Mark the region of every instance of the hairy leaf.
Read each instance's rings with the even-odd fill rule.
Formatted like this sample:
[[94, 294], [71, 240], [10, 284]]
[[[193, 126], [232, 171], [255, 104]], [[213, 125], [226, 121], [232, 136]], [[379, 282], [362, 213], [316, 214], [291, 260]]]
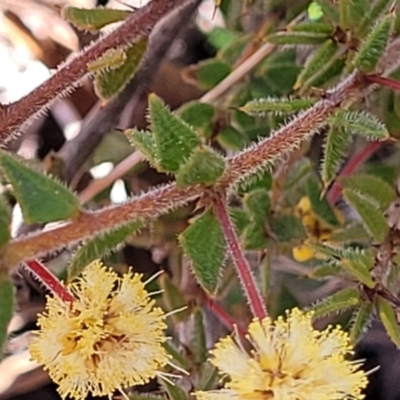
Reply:
[[331, 0], [315, 0], [315, 1], [322, 9], [323, 13], [334, 25], [338, 25], [339, 23], [339, 17], [340, 19], [338, 7], [334, 4], [333, 4]]
[[361, 301], [361, 296], [357, 288], [350, 287], [341, 290], [337, 292], [332, 295], [327, 297], [313, 305], [310, 309], [314, 314], [314, 318], [319, 318], [330, 315], [329, 314], [342, 312], [350, 308], [357, 306]]
[[329, 36], [327, 33], [323, 32], [295, 31], [287, 31], [275, 33], [268, 35], [267, 40], [270, 43], [278, 45], [299, 45], [304, 44], [311, 45], [315, 45], [323, 43]]
[[348, 189], [358, 192], [374, 200], [378, 203], [379, 207], [383, 211], [387, 209], [390, 204], [396, 197], [396, 193], [393, 187], [388, 183], [377, 176], [363, 173], [353, 175], [340, 177], [339, 180], [342, 187]]
[[354, 59], [354, 65], [363, 72], [372, 72], [375, 68], [381, 56], [385, 49], [393, 27], [394, 15], [391, 13], [384, 17], [373, 27], [368, 35], [361, 45], [359, 50]]
[[352, 133], [357, 133], [367, 137], [368, 139], [381, 140], [387, 139], [389, 137], [389, 133], [385, 125], [374, 116], [364, 111], [353, 111], [339, 110], [328, 119], [328, 123], [332, 124], [338, 127], [342, 127]]
[[116, 248], [119, 244], [124, 242], [130, 236], [138, 231], [142, 227], [142, 223], [136, 221], [122, 226], [110, 232], [105, 233], [89, 240], [85, 243], [82, 246], [75, 255], [68, 269], [68, 279], [71, 280], [81, 272], [84, 267], [94, 260], [102, 257], [108, 254]]
[[211, 211], [208, 211], [193, 222], [179, 237], [179, 241], [192, 263], [195, 274], [200, 283], [207, 292], [213, 293], [217, 290], [220, 272], [225, 258], [226, 250], [226, 244], [223, 232], [220, 224]]
[[350, 335], [351, 341], [355, 344], [367, 330], [368, 326], [372, 321], [373, 317], [373, 308], [371, 303], [363, 303], [358, 310], [354, 311], [350, 324]]
[[332, 125], [327, 135], [326, 142], [324, 148], [324, 152], [322, 164], [321, 169], [321, 174], [324, 185], [326, 187], [334, 180], [340, 167], [344, 157], [348, 148], [350, 137], [350, 133], [342, 128], [343, 129], [338, 128], [334, 125]]
[[387, 222], [383, 215], [382, 211], [379, 208], [378, 204], [372, 199], [356, 191], [348, 189], [344, 189], [343, 194], [345, 198], [356, 211], [357, 211], [370, 234], [374, 237], [375, 240], [382, 242], [388, 233], [389, 227]]
[[88, 64], [88, 71], [94, 73], [98, 73], [103, 71], [107, 72], [111, 69], [114, 69], [121, 66], [126, 60], [126, 54], [123, 49], [119, 48], [120, 49], [111, 49], [107, 51], [100, 57], [93, 61]]
[[281, 114], [282, 113], [292, 113], [297, 112], [310, 106], [315, 103], [316, 99], [306, 98], [295, 98], [289, 97], [277, 98], [272, 97], [268, 98], [255, 99], [247, 103], [243, 106], [238, 109], [250, 115], [255, 116], [259, 116], [263, 117], [267, 115], [267, 113]]
[[22, 160], [3, 151], [0, 151], [0, 164], [3, 171], [13, 187], [15, 195], [21, 207], [25, 219], [28, 224], [50, 222], [61, 220], [74, 218], [78, 216], [80, 209], [80, 204], [79, 200], [74, 194], [58, 181], [35, 170]]
[[268, 214], [270, 210], [270, 199], [268, 191], [265, 189], [255, 189], [244, 196], [243, 203], [245, 209], [248, 213], [251, 219], [261, 225], [265, 224]]
[[176, 177], [177, 186], [184, 186], [194, 184], [202, 183], [207, 185], [211, 185], [217, 181], [222, 175], [225, 169], [225, 159], [210, 148], [206, 146], [198, 147], [188, 160], [181, 168]]
[[264, 229], [262, 224], [255, 222], [250, 222], [245, 228], [241, 236], [241, 241], [244, 249], [249, 250], [262, 250], [266, 248], [268, 243], [266, 233]]
[[157, 161], [156, 156], [157, 158], [157, 149], [154, 135], [150, 132], [144, 131], [139, 131], [135, 129], [129, 129], [124, 132], [128, 139], [131, 144], [137, 149], [141, 151], [146, 158], [151, 164], [155, 165]]
[[342, 270], [342, 268], [339, 264], [335, 263], [326, 263], [319, 266], [315, 267], [309, 275], [310, 278], [317, 279], [322, 279], [331, 276], [339, 276]]
[[186, 103], [183, 107], [179, 109], [179, 114], [182, 119], [187, 123], [193, 127], [200, 132], [203, 137], [208, 138], [212, 135], [212, 122], [215, 112], [215, 108], [210, 104], [195, 102], [189, 102], [191, 103]]
[[72, 7], [65, 7], [62, 12], [63, 18], [69, 21], [79, 29], [95, 32], [112, 23], [123, 21], [131, 14], [131, 11], [112, 9], [107, 8], [87, 9]]
[[154, 133], [157, 152], [157, 161], [161, 170], [168, 172], [178, 172], [180, 168], [192, 154], [197, 146], [202, 143], [194, 130], [179, 117], [171, 112], [165, 105], [161, 99], [154, 94], [149, 96], [149, 105], [151, 125]]
[[400, 348], [400, 332], [395, 311], [393, 309], [392, 305], [385, 299], [379, 296], [376, 300], [376, 304], [379, 317], [382, 322], [388, 334], [391, 339], [396, 345], [396, 346]]
[[361, 37], [365, 36], [365, 35], [377, 19], [386, 11], [388, 7], [392, 0], [377, 0], [369, 10], [365, 12], [357, 30], [357, 34]]
[[137, 70], [147, 47], [147, 38], [142, 38], [132, 44], [124, 50], [125, 55], [125, 59], [121, 64], [106, 70], [101, 70], [95, 73], [95, 78], [94, 82], [96, 94], [103, 99], [110, 99], [121, 91], [128, 83], [132, 78]]

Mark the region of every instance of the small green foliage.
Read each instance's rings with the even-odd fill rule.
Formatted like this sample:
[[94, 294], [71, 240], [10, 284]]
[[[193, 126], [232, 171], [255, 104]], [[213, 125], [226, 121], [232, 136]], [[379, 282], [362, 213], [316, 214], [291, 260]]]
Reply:
[[391, 13], [381, 19], [371, 30], [369, 34], [362, 44], [354, 60], [354, 65], [363, 72], [372, 72], [375, 68], [382, 54], [385, 49], [393, 27], [394, 15]]
[[187, 161], [194, 151], [201, 143], [195, 131], [178, 116], [172, 113], [165, 105], [161, 99], [154, 94], [149, 96], [149, 103], [150, 119], [153, 133], [154, 133], [157, 152], [157, 166], [162, 170], [168, 172], [178, 172], [182, 165]]
[[378, 315], [384, 326], [390, 338], [396, 345], [396, 346], [400, 348], [400, 332], [398, 324], [396, 315], [394, 310], [390, 303], [385, 299], [379, 296], [376, 300], [376, 304]]
[[371, 303], [366, 303], [361, 304], [361, 305], [353, 314], [350, 324], [350, 337], [353, 343], [357, 343], [357, 342], [366, 331], [373, 318], [373, 308]]
[[268, 214], [270, 210], [270, 200], [268, 190], [260, 188], [252, 191], [245, 195], [243, 201], [245, 210], [247, 211], [251, 219], [256, 222], [260, 224], [265, 224]]
[[207, 211], [193, 222], [179, 237], [179, 241], [192, 263], [193, 269], [199, 282], [208, 293], [215, 293], [218, 287], [220, 272], [225, 258], [226, 250], [226, 244], [223, 232], [220, 224], [211, 211]]
[[69, 190], [63, 185], [52, 178], [37, 171], [28, 166], [26, 162], [3, 151], [0, 154], [0, 164], [2, 170], [13, 187], [14, 193], [21, 207], [25, 219], [28, 224], [58, 221], [77, 217], [80, 211], [80, 203], [78, 198]]
[[379, 204], [371, 198], [357, 191], [349, 189], [344, 189], [343, 194], [345, 198], [350, 204], [357, 211], [370, 234], [379, 242], [383, 241], [387, 234], [389, 229], [386, 219], [384, 217], [382, 212], [379, 208]]
[[174, 384], [169, 380], [162, 379], [160, 382], [166, 391], [168, 395], [168, 399], [173, 400], [189, 400], [189, 395], [179, 386]]
[[306, 98], [293, 98], [289, 97], [277, 98], [272, 97], [268, 98], [264, 98], [253, 100], [247, 103], [243, 106], [238, 109], [252, 116], [258, 116], [265, 117], [267, 113], [273, 113], [277, 114], [286, 113], [294, 113], [304, 109], [310, 106], [315, 103], [316, 99]]
[[261, 250], [266, 248], [268, 242], [267, 241], [266, 233], [264, 229], [262, 224], [255, 222], [250, 222], [245, 228], [241, 236], [241, 242], [244, 249], [249, 250]]
[[188, 67], [184, 72], [183, 76], [188, 82], [192, 83], [202, 89], [209, 90], [223, 80], [231, 71], [231, 66], [227, 63], [223, 61], [215, 59], [210, 59], [201, 62], [196, 65]]
[[[13, 313], [14, 295], [14, 289], [13, 285], [9, 279], [6, 276], [2, 275], [0, 277], [0, 297], [1, 301], [0, 314], [0, 349], [2, 349], [7, 335], [7, 328]], [[2, 355], [0, 351], [0, 359]]]
[[328, 119], [328, 123], [332, 124], [338, 127], [341, 127], [351, 133], [357, 133], [367, 137], [368, 139], [375, 140], [383, 140], [389, 138], [389, 133], [385, 125], [374, 116], [364, 111], [353, 111], [339, 110]]
[[200, 146], [196, 150], [182, 167], [176, 177], [177, 186], [186, 186], [192, 184], [202, 183], [206, 185], [211, 185], [217, 181], [222, 175], [225, 169], [225, 159], [210, 148], [206, 146]]
[[97, 59], [93, 61], [88, 64], [88, 71], [92, 73], [97, 73], [103, 71], [107, 71], [111, 69], [114, 69], [121, 66], [126, 60], [126, 52], [122, 49], [110, 49]]
[[337, 25], [339, 24], [339, 17], [340, 19], [338, 7], [333, 4], [331, 0], [315, 0], [315, 4], [316, 2], [321, 8], [324, 15], [329, 19], [332, 24]]
[[92, 238], [82, 245], [74, 257], [68, 269], [68, 279], [71, 280], [78, 275], [79, 275], [83, 268], [96, 259], [103, 257], [111, 252], [120, 244], [127, 240], [128, 237], [136, 233], [142, 227], [142, 223], [135, 221], [135, 222], [124, 225], [110, 232], [104, 233], [96, 237]]
[[329, 35], [325, 32], [315, 32], [307, 30], [299, 30], [297, 31], [288, 31], [280, 32], [272, 34], [267, 37], [268, 42], [278, 45], [299, 45], [303, 44], [312, 45], [317, 45], [323, 43], [327, 39]]
[[328, 68], [326, 67], [330, 65], [336, 60], [335, 56], [338, 50], [336, 42], [331, 39], [328, 39], [314, 52], [308, 57], [303, 69], [299, 75], [295, 84], [293, 88], [297, 89], [301, 87], [305, 84], [306, 87], [311, 86], [307, 82], [312, 80], [315, 75], [320, 74], [322, 70]]
[[193, 311], [191, 316], [193, 325], [191, 332], [190, 349], [193, 354], [194, 360], [197, 365], [204, 363], [207, 359], [207, 353], [206, 336], [205, 327], [203, 321], [203, 316], [202, 311], [199, 307], [195, 307]]
[[7, 243], [9, 241], [10, 237], [11, 212], [10, 208], [5, 199], [3, 196], [0, 196], [0, 247]]
[[339, 264], [335, 263], [325, 263], [316, 267], [315, 267], [309, 275], [310, 278], [317, 279], [323, 279], [327, 277], [334, 276], [339, 276], [342, 270], [342, 268]]
[[338, 291], [332, 295], [327, 297], [322, 300], [318, 302], [310, 308], [314, 313], [314, 318], [321, 318], [329, 315], [335, 313], [343, 312], [350, 308], [357, 306], [362, 300], [361, 296], [357, 288], [353, 287], [349, 287]]
[[109, 99], [116, 95], [125, 87], [135, 74], [140, 64], [145, 51], [147, 47], [147, 38], [142, 38], [137, 41], [124, 50], [125, 55], [122, 62], [109, 68], [95, 72], [95, 78], [94, 82], [96, 94], [101, 98], [105, 100]]
[[373, 6], [369, 8], [368, 12], [364, 12], [363, 17], [360, 21], [359, 27], [357, 29], [357, 33], [360, 37], [364, 35], [371, 29], [371, 25], [386, 11], [388, 7], [392, 0], [376, 0], [373, 5]]
[[144, 131], [139, 131], [135, 129], [129, 129], [124, 132], [131, 144], [137, 149], [142, 152], [142, 153], [151, 164], [155, 165], [157, 160], [157, 149], [154, 135], [150, 132]]
[[215, 113], [215, 109], [212, 105], [203, 103], [195, 102], [187, 103], [179, 110], [179, 116], [187, 123], [193, 127], [199, 132], [200, 132], [202, 137], [209, 138], [212, 134], [211, 126], [213, 117]]
[[339, 169], [341, 165], [342, 161], [346, 154], [348, 147], [351, 135], [348, 131], [342, 128], [338, 128], [334, 125], [332, 125], [327, 135], [326, 140], [323, 159], [321, 167], [321, 175], [325, 188], [334, 180]]
[[362, 173], [341, 177], [339, 180], [342, 187], [348, 189], [359, 192], [359, 193], [368, 197], [376, 201], [379, 207], [382, 211], [386, 210], [390, 204], [396, 197], [396, 193], [393, 187], [385, 181], [378, 177], [373, 175]]
[[112, 9], [105, 8], [89, 9], [85, 9], [73, 7], [65, 7], [62, 12], [63, 18], [69, 21], [79, 29], [95, 32], [112, 23], [123, 21], [131, 14], [131, 11]]

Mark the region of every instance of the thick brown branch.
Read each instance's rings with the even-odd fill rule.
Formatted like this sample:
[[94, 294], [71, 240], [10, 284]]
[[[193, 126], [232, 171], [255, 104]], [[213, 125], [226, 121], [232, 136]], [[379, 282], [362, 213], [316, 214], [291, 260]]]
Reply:
[[88, 63], [98, 58], [106, 51], [110, 49], [126, 45], [134, 41], [140, 36], [148, 35], [156, 23], [168, 12], [184, 1], [182, 0], [153, 0], [147, 5], [134, 12], [122, 25], [115, 30], [101, 38], [85, 50], [63, 66], [49, 79], [20, 100], [6, 107], [4, 111], [0, 114], [0, 142], [4, 143], [11, 138], [13, 134], [17, 133], [37, 114], [44, 111], [58, 98], [65, 95], [85, 77], [88, 72], [87, 67]]

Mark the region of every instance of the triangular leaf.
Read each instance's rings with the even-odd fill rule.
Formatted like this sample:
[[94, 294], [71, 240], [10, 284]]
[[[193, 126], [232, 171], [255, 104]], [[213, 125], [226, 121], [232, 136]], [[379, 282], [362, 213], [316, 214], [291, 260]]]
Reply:
[[129, 224], [119, 227], [111, 232], [107, 232], [96, 237], [92, 238], [82, 245], [74, 257], [68, 269], [68, 278], [71, 280], [80, 273], [82, 269], [94, 260], [106, 255], [115, 249], [118, 245], [126, 240], [130, 236], [136, 232], [142, 227], [142, 223], [136, 221]]
[[114, 96], [124, 88], [132, 78], [137, 70], [147, 47], [147, 38], [143, 38], [124, 49], [125, 55], [125, 60], [118, 66], [104, 70], [95, 73], [95, 78], [94, 82], [96, 94], [103, 99], [108, 99]]
[[[7, 328], [13, 313], [14, 289], [13, 285], [9, 279], [3, 275], [0, 278], [0, 297], [1, 301], [0, 312], [0, 349], [2, 349], [7, 336]], [[0, 352], [0, 357], [1, 359], [2, 352]]]
[[201, 144], [201, 142], [195, 131], [179, 117], [171, 112], [164, 104], [161, 99], [154, 94], [149, 95], [149, 107], [152, 130], [154, 133], [157, 151], [157, 159], [160, 167], [163, 171], [170, 172], [177, 172], [180, 168], [182, 164], [184, 164], [194, 151], [195, 148]]
[[382, 242], [388, 234], [389, 228], [388, 224], [382, 212], [379, 208], [378, 204], [372, 199], [356, 191], [353, 191], [349, 189], [343, 189], [343, 195], [352, 207], [357, 211], [370, 234], [374, 237], [375, 240]]
[[210, 210], [198, 218], [179, 236], [179, 240], [185, 252], [192, 262], [193, 268], [197, 278], [206, 291], [213, 293], [217, 290], [221, 268], [222, 268], [226, 252], [226, 244], [223, 232], [219, 222]]
[[24, 161], [1, 150], [0, 155], [0, 164], [3, 171], [13, 187], [15, 195], [21, 207], [25, 219], [28, 224], [49, 222], [74, 218], [78, 216], [80, 209], [80, 203], [78, 198], [69, 190], [63, 185], [52, 178], [41, 173], [29, 167]]
[[310, 309], [313, 313], [314, 318], [320, 318], [335, 313], [343, 312], [348, 309], [357, 306], [361, 301], [361, 296], [358, 290], [354, 287], [350, 287], [341, 290], [337, 292], [332, 295], [327, 297], [313, 305]]
[[113, 23], [125, 20], [132, 12], [131, 11], [112, 9], [104, 8], [90, 9], [86, 9], [74, 7], [65, 7], [62, 12], [63, 18], [69, 21], [79, 29], [95, 32], [112, 23]]
[[224, 158], [206, 146], [202, 146], [197, 148], [195, 152], [190, 157], [186, 163], [182, 166], [176, 177], [177, 186], [184, 186], [194, 184], [202, 183], [207, 185], [211, 185], [217, 181], [222, 175], [225, 169], [225, 162]]
[[321, 169], [321, 174], [324, 185], [326, 187], [334, 180], [342, 162], [348, 148], [350, 137], [350, 133], [344, 129], [340, 129], [333, 125], [328, 132], [324, 149], [324, 154]]
[[127, 137], [131, 144], [136, 148], [143, 153], [143, 154], [151, 164], [155, 165], [156, 161], [157, 154], [157, 150], [154, 136], [151, 132], [143, 131], [139, 131], [135, 129], [129, 129], [123, 132]]
[[361, 173], [355, 175], [340, 177], [339, 180], [342, 187], [354, 191], [356, 191], [374, 200], [378, 203], [380, 210], [386, 210], [390, 204], [396, 197], [396, 193], [392, 186], [385, 181], [378, 177], [374, 175]]
[[376, 303], [378, 315], [384, 326], [391, 340], [395, 343], [398, 348], [400, 348], [400, 331], [395, 312], [391, 304], [385, 299], [379, 296], [376, 300]]

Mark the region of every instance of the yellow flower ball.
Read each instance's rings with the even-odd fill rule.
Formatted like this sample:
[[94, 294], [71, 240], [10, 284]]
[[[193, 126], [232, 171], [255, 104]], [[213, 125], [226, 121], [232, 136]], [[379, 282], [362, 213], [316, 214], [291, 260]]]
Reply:
[[114, 272], [106, 269], [98, 260], [85, 268], [81, 276], [67, 287], [77, 299], [71, 303], [66, 303], [55, 297], [48, 297], [45, 311], [38, 319], [39, 330], [30, 344], [31, 357], [47, 370], [52, 380], [59, 385], [58, 390], [63, 399], [70, 396], [78, 400], [84, 400], [90, 392], [95, 396], [111, 395], [116, 390], [122, 391], [124, 387], [146, 383], [157, 375], [160, 369], [168, 363], [169, 358], [163, 346], [165, 340], [164, 331], [166, 327], [164, 312], [159, 308], [155, 307], [141, 279], [141, 275], [130, 272], [121, 277]]
[[312, 313], [304, 313], [297, 308], [287, 313], [287, 319], [281, 317], [273, 323], [268, 317], [261, 321], [255, 320], [250, 324], [248, 337], [253, 349], [248, 353], [241, 344], [228, 337], [221, 339], [212, 352], [213, 357], [211, 361], [222, 373], [226, 381], [222, 389], [195, 393], [197, 400], [339, 400], [347, 399], [358, 400], [363, 398], [362, 390], [367, 386], [367, 378], [365, 372], [360, 369], [360, 361], [349, 361], [347, 356], [353, 354], [349, 336], [338, 327], [334, 328], [330, 327], [323, 331], [315, 330], [312, 326]]

